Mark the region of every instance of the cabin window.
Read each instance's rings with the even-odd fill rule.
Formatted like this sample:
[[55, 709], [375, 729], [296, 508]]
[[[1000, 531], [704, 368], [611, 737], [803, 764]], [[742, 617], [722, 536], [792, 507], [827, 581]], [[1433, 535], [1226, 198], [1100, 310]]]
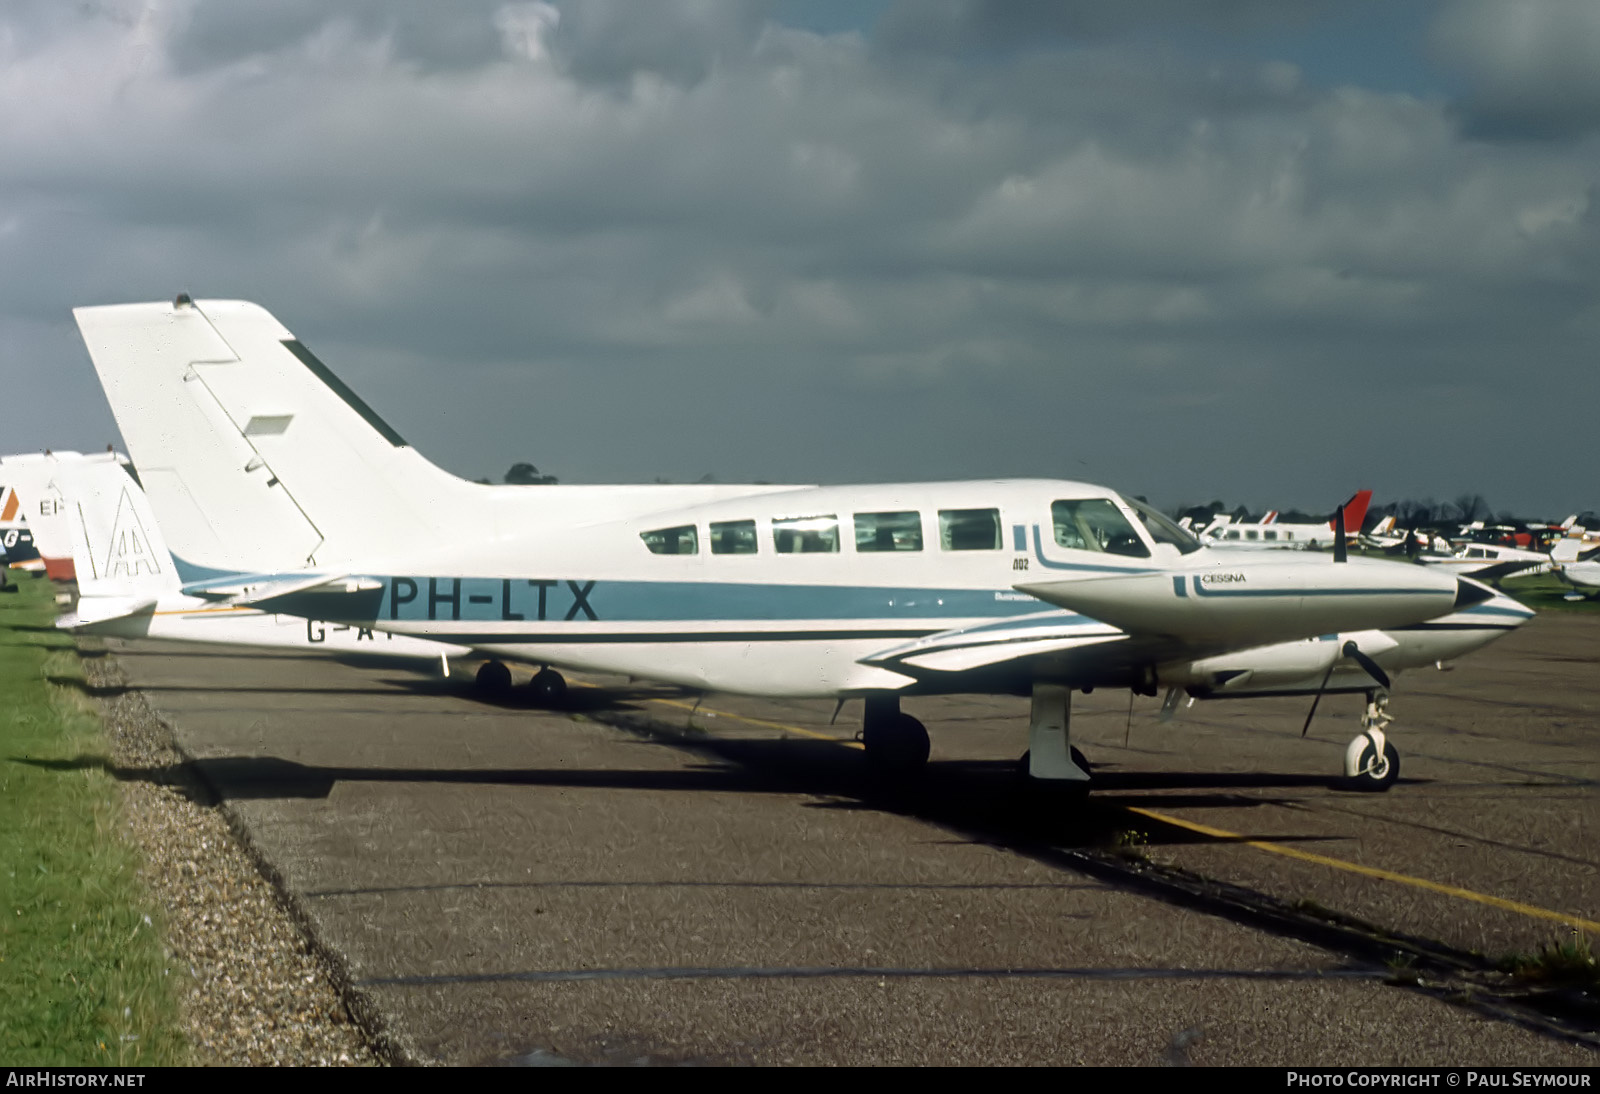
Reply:
[[1278, 535], [1276, 531], [1268, 530], [1263, 533], [1263, 539], [1267, 541], [1275, 541], [1278, 539]]
[[920, 551], [924, 548], [920, 513], [912, 511], [860, 513], [854, 515], [855, 546], [858, 552]]
[[1236, 541], [1240, 539], [1240, 534], [1236, 529], [1226, 532], [1225, 539], [1229, 541]]
[[1001, 548], [1001, 529], [998, 509], [939, 510], [939, 519], [941, 546], [944, 550], [992, 550]]
[[1252, 530], [1248, 530], [1245, 534], [1246, 541], [1256, 541], [1259, 537], [1259, 532]]
[[712, 554], [754, 554], [758, 551], [756, 525], [755, 520], [736, 520], [721, 522], [712, 522], [710, 526], [710, 542]]
[[1063, 548], [1101, 552], [1139, 558], [1149, 557], [1149, 549], [1139, 537], [1120, 509], [1109, 498], [1055, 501], [1051, 508], [1056, 543]]
[[837, 553], [839, 549], [838, 522], [836, 515], [773, 519], [772, 526], [775, 550], [779, 553]]
[[695, 525], [685, 525], [640, 533], [641, 537], [651, 553], [667, 555], [692, 555], [698, 553], [698, 539]]

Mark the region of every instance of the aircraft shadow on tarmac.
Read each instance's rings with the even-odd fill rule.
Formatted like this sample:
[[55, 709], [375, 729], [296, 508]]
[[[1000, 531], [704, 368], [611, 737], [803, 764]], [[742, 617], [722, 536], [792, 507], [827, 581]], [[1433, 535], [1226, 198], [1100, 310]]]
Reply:
[[[960, 829], [972, 837], [1091, 847], [1120, 846], [1135, 825], [1141, 843], [1154, 845], [1235, 842], [1126, 812], [1125, 806], [1149, 803], [1171, 806], [1173, 798], [1114, 793], [1071, 807], [1045, 789], [1019, 793], [1024, 786], [1012, 763], [966, 761], [930, 764], [922, 777], [910, 783], [886, 783], [875, 777], [859, 755], [825, 742], [784, 740], [710, 741], [690, 746], [707, 761], [669, 770], [538, 768], [433, 768], [316, 766], [271, 756], [226, 756], [144, 767], [119, 765], [90, 754], [63, 761], [11, 756], [9, 760], [53, 771], [101, 770], [117, 779], [168, 786], [207, 808], [223, 802], [289, 798], [324, 799], [342, 782], [427, 783], [668, 792], [755, 793], [799, 796], [801, 808], [889, 811]], [[1185, 808], [1260, 806], [1273, 800], [1220, 793], [1183, 796]], [[1323, 785], [1328, 781], [1297, 776], [1220, 776], [1216, 779], [1230, 786]], [[1248, 839], [1294, 842], [1338, 841], [1340, 835], [1312, 836], [1254, 833]], [[1187, 773], [1174, 777], [1187, 786], [1204, 788], [1207, 776]], [[1126, 776], [1129, 785], [1160, 785], [1158, 776]], [[640, 741], [642, 746], [686, 750], [669, 742]]]
[[[109, 698], [135, 691], [158, 693], [189, 693], [209, 695], [244, 694], [263, 694], [282, 695], [294, 690], [278, 685], [267, 685], [248, 687], [225, 687], [210, 685], [145, 685], [137, 687], [125, 684], [98, 685], [87, 682], [80, 677], [61, 675], [46, 675], [45, 680], [55, 686], [75, 690], [91, 698]], [[393, 688], [380, 683], [365, 687], [321, 687], [300, 689], [305, 695], [354, 695], [385, 696], [393, 694]]]

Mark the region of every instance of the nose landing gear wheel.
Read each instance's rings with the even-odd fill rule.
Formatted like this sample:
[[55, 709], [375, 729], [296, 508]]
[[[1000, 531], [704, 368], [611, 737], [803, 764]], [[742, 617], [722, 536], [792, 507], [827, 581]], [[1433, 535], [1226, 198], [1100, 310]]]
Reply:
[[880, 774], [900, 778], [913, 776], [921, 771], [927, 763], [931, 749], [929, 737], [925, 728], [916, 718], [902, 712], [898, 712], [867, 720], [864, 724], [861, 739], [869, 763]]
[[1398, 752], [1391, 743], [1385, 741], [1380, 752], [1375, 741], [1370, 736], [1362, 735], [1351, 742], [1349, 752], [1355, 755], [1353, 760], [1347, 759], [1347, 769], [1355, 773], [1347, 775], [1346, 782], [1349, 789], [1368, 792], [1385, 792], [1398, 780], [1400, 769]]

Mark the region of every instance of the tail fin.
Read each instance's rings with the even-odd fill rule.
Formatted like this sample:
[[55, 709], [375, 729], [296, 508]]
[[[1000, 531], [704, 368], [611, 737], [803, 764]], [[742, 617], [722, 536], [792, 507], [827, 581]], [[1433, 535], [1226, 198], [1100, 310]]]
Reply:
[[9, 482], [0, 486], [0, 547], [4, 547], [4, 556], [9, 566], [16, 567], [38, 560], [38, 552], [34, 545], [32, 530], [27, 521], [21, 495]]
[[463, 530], [461, 498], [482, 489], [449, 475], [423, 459], [262, 307], [239, 301], [192, 301], [181, 295], [175, 302], [80, 308], [74, 313], [121, 430], [180, 565], [262, 572], [336, 563]]
[[109, 451], [89, 455], [66, 451], [10, 456], [0, 459], [0, 472], [20, 497], [20, 510], [25, 512], [34, 538], [34, 545], [43, 561], [47, 575], [53, 580], [68, 581], [75, 577], [73, 558], [73, 539], [68, 516], [69, 509], [62, 482], [64, 468], [92, 462], [115, 468], [126, 462], [126, 458]]
[[178, 590], [182, 584], [144, 492], [118, 462], [87, 461], [65, 467], [57, 477], [67, 502], [72, 555], [79, 582], [80, 599], [152, 600], [162, 594]]
[[[1363, 527], [1372, 494], [1372, 490], [1360, 490], [1354, 494], [1344, 503], [1345, 527], [1348, 535], [1358, 535]], [[1333, 528], [1333, 523], [1330, 519], [1329, 528]]]
[[1392, 515], [1387, 516], [1374, 527], [1372, 535], [1387, 535], [1392, 533], [1397, 519]]
[[1552, 562], [1568, 562], [1577, 561], [1583, 550], [1587, 545], [1581, 534], [1566, 536], [1555, 544], [1550, 552]]

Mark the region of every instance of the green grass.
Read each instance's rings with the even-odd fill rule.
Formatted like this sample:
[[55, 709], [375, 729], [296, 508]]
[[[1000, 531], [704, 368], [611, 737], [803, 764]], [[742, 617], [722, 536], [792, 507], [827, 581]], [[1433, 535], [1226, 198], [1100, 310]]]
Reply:
[[1523, 979], [1553, 985], [1583, 987], [1591, 989], [1600, 988], [1600, 968], [1587, 937], [1574, 931], [1570, 937], [1546, 945], [1534, 954], [1518, 953], [1505, 956], [1497, 963], [1502, 970]]
[[1572, 602], [1565, 601], [1563, 597], [1576, 591], [1552, 572], [1528, 577], [1506, 579], [1501, 584], [1502, 590], [1528, 607], [1538, 611], [1565, 611], [1588, 612], [1600, 611], [1600, 599], [1589, 599]]
[[125, 840], [120, 797], [113, 779], [96, 767], [54, 768], [31, 761], [73, 760], [106, 752], [100, 725], [80, 692], [47, 683], [45, 676], [81, 678], [80, 664], [68, 637], [44, 630], [53, 620], [52, 586], [24, 576], [19, 593], [0, 595], [0, 886], [0, 1063], [7, 1065], [154, 1065], [184, 1063], [187, 1051], [178, 1030], [177, 994], [188, 975], [166, 967], [156, 914], [137, 878], [138, 853]]

